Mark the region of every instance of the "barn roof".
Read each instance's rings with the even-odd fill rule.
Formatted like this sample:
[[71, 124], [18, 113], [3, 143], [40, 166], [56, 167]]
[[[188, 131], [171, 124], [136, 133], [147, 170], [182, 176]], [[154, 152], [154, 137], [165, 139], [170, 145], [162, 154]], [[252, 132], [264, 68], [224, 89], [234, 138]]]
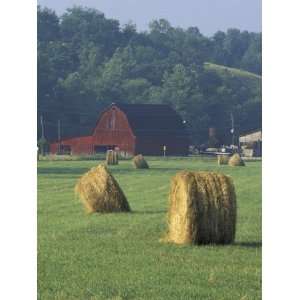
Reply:
[[260, 129], [258, 130], [252, 131], [247, 133], [247, 134], [240, 135], [239, 140], [242, 143], [246, 143], [250, 142], [261, 141], [262, 139], [262, 130]]
[[[180, 116], [170, 106], [161, 104], [118, 104], [112, 103], [110, 106], [100, 109], [99, 108], [88, 114], [81, 113], [77, 114], [80, 120], [71, 120], [66, 124], [62, 122], [63, 126], [61, 136], [62, 139], [87, 136], [92, 135], [97, 123], [101, 118], [102, 113], [108, 110], [113, 106], [115, 106], [122, 110], [126, 115], [135, 136], [162, 136], [166, 135], [187, 136], [183, 122]], [[57, 120], [56, 122], [52, 122], [54, 127], [53, 132], [53, 136], [51, 136], [49, 140], [53, 141], [57, 141]], [[47, 130], [48, 133], [51, 130]]]
[[181, 118], [174, 109], [167, 105], [157, 104], [113, 104], [123, 111], [126, 115], [130, 125], [135, 135], [137, 136], [156, 135], [154, 136], [170, 134], [182, 135], [186, 136], [185, 127]]
[[243, 132], [240, 134], [240, 137], [242, 137], [253, 134], [253, 133], [257, 133], [262, 132], [262, 129], [260, 128], [256, 129], [254, 129], [249, 131]]

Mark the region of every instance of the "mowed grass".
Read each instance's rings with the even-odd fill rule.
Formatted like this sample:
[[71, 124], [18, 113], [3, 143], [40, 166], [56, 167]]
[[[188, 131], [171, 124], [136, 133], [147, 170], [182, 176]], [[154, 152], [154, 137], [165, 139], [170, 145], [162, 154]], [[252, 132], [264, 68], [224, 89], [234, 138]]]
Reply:
[[[79, 200], [74, 197], [74, 186], [78, 178], [89, 169], [100, 162], [94, 161], [43, 161], [38, 163], [38, 299], [57, 299], [61, 300], [90, 299], [199, 299], [203, 300], [236, 299], [246, 300], [261, 299], [261, 162], [248, 162], [246, 167], [218, 166], [214, 160], [202, 160], [198, 158], [187, 158], [183, 159], [153, 159], [149, 161], [151, 170], [134, 170], [130, 161], [121, 161], [118, 166], [111, 166], [110, 169], [125, 193], [133, 211], [129, 213], [98, 215], [86, 215]], [[237, 193], [238, 207], [238, 218], [236, 243], [229, 246], [178, 246], [159, 242], [166, 229], [166, 217], [170, 179], [178, 171], [183, 169], [194, 170], [218, 170], [233, 177]]]

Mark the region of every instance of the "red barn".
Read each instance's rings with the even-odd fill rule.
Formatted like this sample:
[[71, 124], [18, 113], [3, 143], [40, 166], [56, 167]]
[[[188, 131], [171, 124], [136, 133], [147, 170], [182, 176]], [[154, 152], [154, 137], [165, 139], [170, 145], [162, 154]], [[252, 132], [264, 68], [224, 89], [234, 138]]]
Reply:
[[63, 139], [59, 142], [55, 142], [50, 145], [50, 152], [53, 154], [59, 153], [84, 154], [93, 154], [103, 152], [109, 149], [113, 149], [117, 148], [121, 151], [131, 154], [158, 155], [163, 155], [163, 146], [166, 146], [166, 155], [188, 155], [189, 140], [182, 120], [178, 114], [168, 105], [145, 104], [113, 104], [101, 113], [96, 125], [90, 135]]

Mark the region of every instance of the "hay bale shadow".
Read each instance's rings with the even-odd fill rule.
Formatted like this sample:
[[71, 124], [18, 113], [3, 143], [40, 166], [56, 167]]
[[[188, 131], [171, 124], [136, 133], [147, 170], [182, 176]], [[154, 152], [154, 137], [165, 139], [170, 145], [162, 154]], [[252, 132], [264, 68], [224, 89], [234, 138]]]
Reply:
[[164, 214], [168, 211], [166, 210], [149, 210], [147, 211], [132, 211], [131, 214], [138, 214], [143, 215], [147, 214], [145, 215], [149, 214], [151, 215], [152, 214]]
[[236, 242], [232, 245], [235, 246], [247, 248], [261, 248], [262, 246], [262, 242], [260, 241], [252, 241], [248, 242]]

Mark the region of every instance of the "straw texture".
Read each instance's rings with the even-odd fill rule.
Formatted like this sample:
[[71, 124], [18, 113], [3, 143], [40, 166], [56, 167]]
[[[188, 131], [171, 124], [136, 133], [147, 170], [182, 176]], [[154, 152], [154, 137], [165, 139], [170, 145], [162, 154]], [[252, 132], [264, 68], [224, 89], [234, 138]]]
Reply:
[[168, 226], [168, 231], [166, 236], [163, 240], [167, 242], [172, 242], [178, 244], [225, 244], [232, 243], [235, 237], [236, 221], [236, 196], [234, 186], [231, 178], [220, 173], [210, 172], [195, 172], [181, 171], [172, 179], [169, 197]]
[[88, 213], [99, 212], [103, 213], [110, 212], [129, 212], [130, 208], [129, 204], [122, 190], [113, 176], [109, 172], [105, 166], [100, 165], [93, 168], [82, 176], [77, 183], [75, 187], [75, 192], [80, 198], [87, 212]]
[[106, 164], [109, 165], [117, 165], [118, 163], [118, 155], [117, 151], [113, 150], [108, 150], [106, 154]]
[[135, 168], [140, 169], [148, 169], [149, 167], [148, 163], [147, 162], [143, 156], [144, 155], [138, 154], [140, 155], [135, 156], [132, 161], [133, 161], [133, 164]]
[[217, 160], [218, 158], [218, 165], [227, 165], [229, 160], [229, 155], [218, 155]]
[[244, 162], [238, 153], [235, 153], [235, 154], [231, 156], [228, 162], [228, 165], [231, 166], [245, 166], [245, 163]]

